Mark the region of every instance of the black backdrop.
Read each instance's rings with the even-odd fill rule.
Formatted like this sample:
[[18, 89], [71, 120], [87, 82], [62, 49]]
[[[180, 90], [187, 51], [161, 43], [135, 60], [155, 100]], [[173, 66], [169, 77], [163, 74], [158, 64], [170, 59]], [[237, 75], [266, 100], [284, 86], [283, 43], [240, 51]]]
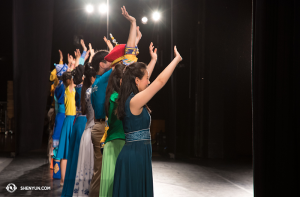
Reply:
[[254, 0], [253, 61], [253, 128], [254, 150], [254, 194], [256, 197], [277, 196], [300, 196], [299, 188], [300, 182], [300, 126], [299, 108], [300, 72], [300, 2], [296, 0]]
[[42, 1], [38, 0], [29, 0], [25, 1], [21, 0], [14, 0], [13, 9], [13, 28], [14, 82], [14, 92], [15, 114], [16, 121], [17, 151], [19, 153], [35, 149], [40, 148], [42, 143], [43, 128], [46, 108], [47, 96], [49, 91], [48, 87], [51, 53], [52, 40], [53, 0]]

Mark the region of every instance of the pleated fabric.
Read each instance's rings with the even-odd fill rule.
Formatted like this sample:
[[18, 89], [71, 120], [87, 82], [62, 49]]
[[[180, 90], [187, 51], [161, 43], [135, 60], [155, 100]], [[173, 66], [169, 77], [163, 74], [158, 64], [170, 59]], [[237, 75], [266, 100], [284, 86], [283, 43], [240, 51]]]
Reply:
[[114, 180], [113, 191], [113, 197], [153, 197], [153, 188], [152, 165], [152, 152], [150, 132], [151, 117], [145, 106], [142, 112], [140, 115], [133, 115], [130, 110], [130, 101], [134, 96], [133, 92], [127, 100], [125, 104], [125, 116], [123, 120], [123, 127], [125, 134], [126, 138], [126, 142], [118, 157], [116, 164]]
[[67, 115], [63, 123], [63, 124], [60, 137], [59, 143], [58, 150], [56, 158], [65, 159], [67, 159], [69, 150], [69, 144], [72, 132], [73, 124], [75, 116], [71, 116]]
[[94, 151], [92, 142], [91, 137], [91, 131], [92, 127], [88, 127], [84, 132], [81, 139], [78, 160], [76, 175], [75, 179], [75, 183], [73, 192], [73, 196], [89, 196], [90, 186], [91, 180], [93, 175], [94, 159]]
[[67, 159], [67, 164], [65, 177], [62, 194], [61, 196], [67, 197], [68, 196], [69, 197], [73, 196], [73, 192], [77, 167], [78, 157], [80, 144], [81, 138], [85, 128], [87, 120], [85, 115], [80, 115], [82, 116], [77, 117], [75, 124], [74, 124], [72, 133], [69, 146], [69, 151]]
[[99, 197], [112, 197], [113, 190], [113, 186], [115, 170], [116, 163], [118, 156], [122, 149], [125, 143], [125, 139], [116, 139], [106, 143], [104, 148], [103, 155], [102, 166], [102, 170], [100, 182], [100, 188]]

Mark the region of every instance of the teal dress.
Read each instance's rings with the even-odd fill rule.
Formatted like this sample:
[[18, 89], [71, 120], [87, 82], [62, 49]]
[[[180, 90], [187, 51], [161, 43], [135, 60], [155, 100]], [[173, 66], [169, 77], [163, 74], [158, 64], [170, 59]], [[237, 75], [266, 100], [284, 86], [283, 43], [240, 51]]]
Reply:
[[150, 131], [151, 117], [146, 108], [144, 106], [142, 113], [139, 115], [133, 115], [130, 110], [130, 100], [135, 96], [132, 92], [125, 104], [125, 116], [123, 120], [123, 127], [125, 134], [126, 142], [123, 148], [118, 157], [116, 164], [114, 180], [113, 191], [113, 197], [153, 197], [153, 189], [152, 166], [152, 152]]

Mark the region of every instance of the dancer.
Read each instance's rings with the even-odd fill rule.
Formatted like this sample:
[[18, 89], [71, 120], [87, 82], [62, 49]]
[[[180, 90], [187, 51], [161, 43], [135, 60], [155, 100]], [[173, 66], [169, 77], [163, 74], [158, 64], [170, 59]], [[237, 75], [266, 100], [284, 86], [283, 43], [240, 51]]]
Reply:
[[102, 168], [101, 178], [100, 185], [100, 192], [99, 196], [101, 197], [112, 196], [113, 182], [116, 161], [119, 154], [125, 143], [125, 136], [121, 120], [118, 120], [115, 114], [116, 106], [116, 100], [118, 97], [120, 86], [120, 81], [122, 77], [125, 65], [121, 64], [117, 64], [109, 79], [108, 84], [106, 91], [105, 109], [108, 119], [109, 128], [107, 132], [107, 137], [105, 142], [105, 146], [103, 155]]
[[74, 189], [73, 192], [73, 196], [88, 196], [90, 189], [90, 185], [93, 174], [94, 158], [94, 154], [93, 145], [91, 139], [91, 130], [94, 125], [94, 111], [91, 102], [90, 98], [91, 94], [91, 86], [95, 80], [96, 76], [95, 70], [91, 66], [89, 62], [85, 67], [84, 76], [81, 99], [81, 110], [83, 115], [86, 115], [87, 121], [84, 131], [81, 138], [78, 158]]
[[[108, 79], [112, 71], [110, 68], [111, 62], [104, 60], [104, 56], [108, 55], [108, 51], [103, 50], [98, 52], [94, 56], [92, 60], [92, 67], [97, 71], [96, 79], [92, 87], [91, 102], [95, 112], [95, 124], [92, 130], [92, 140], [94, 148], [94, 172], [91, 184], [91, 187], [89, 196], [93, 197], [95, 196], [99, 196], [100, 184], [101, 171], [102, 165], [102, 156], [100, 148], [100, 143], [99, 143], [103, 136], [105, 131], [105, 105], [104, 107], [105, 99], [105, 95]], [[130, 28], [129, 37], [127, 42], [127, 46], [133, 48], [135, 47], [136, 33], [136, 20], [127, 14], [125, 7], [122, 8], [122, 14], [129, 20], [131, 25]]]
[[[111, 197], [113, 192], [113, 186], [115, 167], [117, 158], [125, 143], [125, 136], [123, 128], [122, 121], [117, 118], [115, 111], [117, 106], [116, 101], [118, 97], [119, 92], [124, 69], [126, 65], [122, 64], [117, 64], [114, 71], [112, 73], [109, 80], [106, 92], [106, 101], [105, 106], [106, 110], [106, 114], [108, 114], [108, 123], [110, 127], [107, 133], [108, 136], [106, 140], [105, 145], [102, 164], [102, 169], [100, 185], [100, 197]], [[153, 52], [153, 43], [151, 43], [149, 48], [151, 57], [151, 60], [148, 67], [152, 69], [155, 65], [157, 58], [157, 52], [156, 48]]]
[[53, 167], [53, 178], [61, 179], [60, 162], [60, 158], [57, 158], [57, 152], [62, 128], [65, 117], [65, 113], [64, 98], [65, 88], [63, 84], [62, 77], [63, 74], [68, 68], [66, 64], [59, 64], [55, 66], [57, 71], [57, 76], [59, 79], [59, 83], [56, 88], [54, 93], [55, 105], [55, 111], [56, 115], [55, 120], [55, 124], [54, 131], [52, 136], [53, 140], [53, 160], [54, 158]]
[[152, 155], [150, 131], [151, 117], [149, 113], [149, 109], [146, 105], [149, 101], [167, 82], [177, 65], [182, 59], [175, 46], [174, 49], [175, 58], [173, 60], [150, 85], [149, 79], [151, 75], [153, 68], [147, 67], [144, 63], [138, 62], [126, 67], [122, 80], [119, 97], [117, 101], [118, 105], [117, 110], [118, 117], [122, 120], [126, 138], [126, 143], [119, 155], [116, 164], [113, 191], [113, 197], [153, 197], [153, 189], [152, 166], [151, 161]]
[[111, 73], [112, 69], [110, 69], [111, 62], [105, 61], [104, 58], [109, 52], [105, 50], [101, 50], [96, 53], [95, 54], [92, 60], [92, 66], [96, 73], [96, 77], [95, 81], [92, 86], [91, 101], [95, 114], [95, 123], [91, 132], [91, 136], [94, 150], [94, 169], [89, 196], [99, 196], [100, 179], [102, 160], [102, 155], [100, 149], [100, 141], [104, 134], [105, 130], [105, 114], [104, 110], [105, 94], [108, 79]]
[[69, 143], [72, 131], [74, 119], [75, 119], [76, 112], [75, 101], [75, 89], [74, 89], [76, 85], [74, 84], [71, 72], [65, 72], [63, 75], [63, 82], [66, 87], [65, 90], [65, 96], [64, 100], [65, 106], [65, 113], [66, 117], [64, 121], [63, 125], [59, 142], [60, 142], [58, 147], [57, 158], [61, 158], [61, 180], [60, 182], [61, 186], [63, 185], [65, 176], [67, 161], [68, 154], [69, 150]]
[[[54, 117], [54, 120], [57, 113], [57, 105], [54, 97], [54, 93], [56, 88], [59, 83], [59, 80], [57, 75], [58, 69], [56, 68], [51, 72], [50, 77], [50, 81], [53, 81], [53, 83], [51, 86], [50, 95], [53, 99], [53, 102], [51, 103], [51, 107], [48, 113], [48, 115], [53, 114], [53, 115], [50, 116]], [[49, 134], [48, 149], [47, 154], [48, 152], [49, 163], [51, 164], [53, 160], [52, 158], [53, 154], [53, 148], [54, 150], [53, 143], [53, 137], [55, 126], [55, 121], [52, 121], [51, 120], [49, 125], [51, 129], [51, 131]], [[60, 58], [59, 65], [62, 65], [63, 67], [63, 55], [61, 51], [62, 50], [59, 50]], [[59, 71], [61, 70], [60, 68]], [[56, 67], [56, 64], [55, 65]], [[54, 114], [55, 113], [55, 116]], [[50, 167], [51, 169], [51, 166]]]
[[[87, 120], [85, 115], [81, 115], [81, 111], [78, 111], [78, 115], [72, 129], [71, 137], [70, 138], [67, 159], [67, 164], [64, 183], [62, 194], [61, 196], [72, 196], [74, 187], [76, 173], [78, 157], [79, 150], [81, 137], [84, 131]], [[76, 85], [82, 82], [83, 74], [84, 70], [84, 66], [80, 65], [79, 64], [72, 72], [73, 80]]]

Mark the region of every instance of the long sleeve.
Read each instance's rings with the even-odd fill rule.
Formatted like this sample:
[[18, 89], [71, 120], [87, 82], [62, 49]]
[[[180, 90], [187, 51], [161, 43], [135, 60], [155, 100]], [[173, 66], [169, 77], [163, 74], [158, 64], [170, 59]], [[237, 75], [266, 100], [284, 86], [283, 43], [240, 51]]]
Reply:
[[57, 80], [57, 73], [56, 69], [53, 69], [53, 70], [50, 75], [50, 81], [55, 81], [56, 78]]

